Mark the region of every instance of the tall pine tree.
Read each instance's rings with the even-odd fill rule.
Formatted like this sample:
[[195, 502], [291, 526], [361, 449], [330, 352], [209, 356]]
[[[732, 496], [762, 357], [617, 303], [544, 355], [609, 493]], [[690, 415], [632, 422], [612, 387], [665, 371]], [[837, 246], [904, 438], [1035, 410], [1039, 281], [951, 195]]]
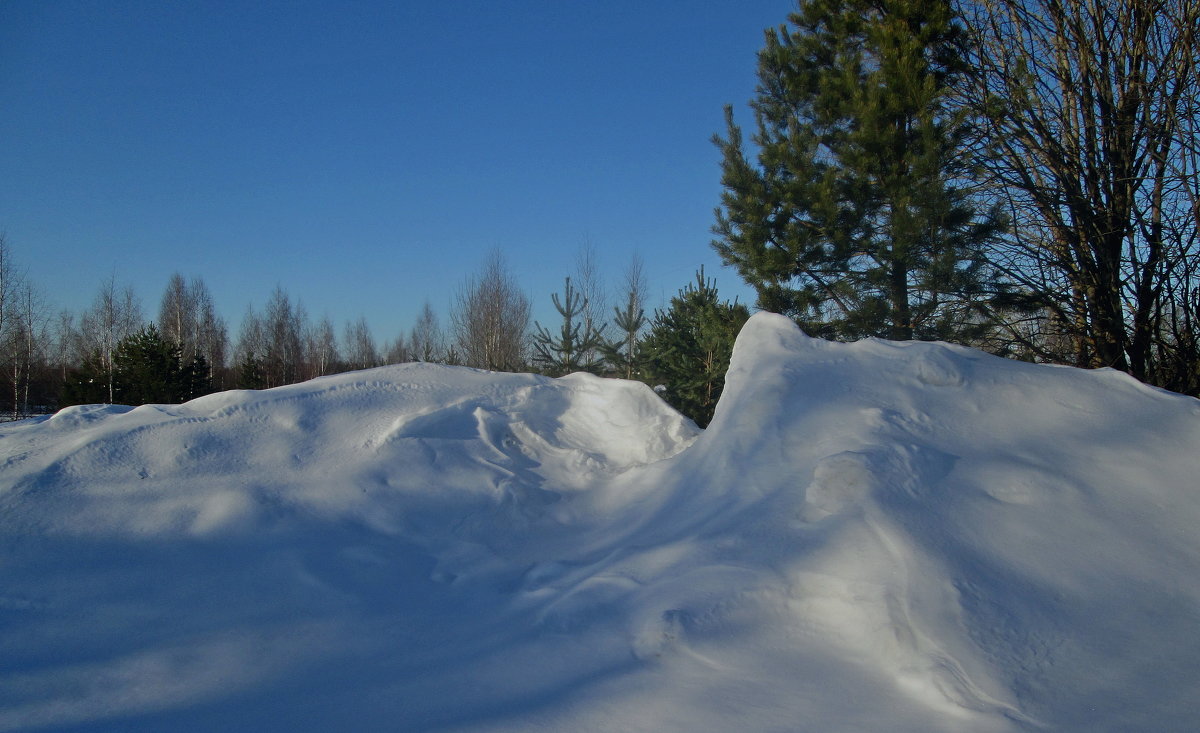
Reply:
[[808, 331], [838, 339], [874, 336], [968, 340], [981, 323], [977, 308], [992, 279], [985, 276], [984, 249], [1001, 227], [994, 211], [981, 213], [971, 200], [964, 179], [969, 172], [963, 149], [968, 124], [948, 101], [964, 70], [964, 33], [946, 0], [803, 0], [787, 26], [769, 30], [759, 58], [759, 84], [755, 101], [757, 166], [746, 159], [741, 131], [727, 107], [727, 136], [714, 138], [723, 151], [722, 202], [716, 213], [714, 249], [758, 292], [758, 307], [795, 317]]

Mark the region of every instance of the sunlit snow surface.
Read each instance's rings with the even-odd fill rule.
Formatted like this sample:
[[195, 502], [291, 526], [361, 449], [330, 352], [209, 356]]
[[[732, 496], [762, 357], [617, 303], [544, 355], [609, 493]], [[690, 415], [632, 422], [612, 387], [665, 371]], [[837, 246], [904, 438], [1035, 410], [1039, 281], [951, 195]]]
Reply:
[[69, 408], [51, 417], [0, 426], [0, 731], [452, 731], [1187, 731], [1200, 719], [1200, 402], [1142, 386], [1122, 374], [1020, 364], [941, 344], [866, 341], [847, 345], [809, 339], [783, 318], [760, 313], [739, 337], [724, 398], [708, 431], [699, 432], [640, 384], [575, 375], [558, 380], [429, 365], [398, 365], [262, 392], [226, 392], [178, 406]]

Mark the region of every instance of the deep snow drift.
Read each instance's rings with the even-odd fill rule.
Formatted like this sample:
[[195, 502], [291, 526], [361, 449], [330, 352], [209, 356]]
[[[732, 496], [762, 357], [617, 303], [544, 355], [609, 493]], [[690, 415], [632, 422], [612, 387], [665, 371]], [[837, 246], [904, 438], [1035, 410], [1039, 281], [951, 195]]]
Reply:
[[269, 391], [221, 393], [178, 406], [69, 408], [51, 417], [0, 426], [0, 730], [973, 731], [1066, 730], [1192, 730], [1200, 711], [1200, 402], [1142, 386], [1120, 373], [1016, 364], [952, 345], [871, 341], [843, 345], [809, 339], [783, 318], [759, 313], [739, 336], [725, 396], [709, 429], [701, 434], [640, 384], [575, 375], [558, 380], [424, 365], [386, 367]]

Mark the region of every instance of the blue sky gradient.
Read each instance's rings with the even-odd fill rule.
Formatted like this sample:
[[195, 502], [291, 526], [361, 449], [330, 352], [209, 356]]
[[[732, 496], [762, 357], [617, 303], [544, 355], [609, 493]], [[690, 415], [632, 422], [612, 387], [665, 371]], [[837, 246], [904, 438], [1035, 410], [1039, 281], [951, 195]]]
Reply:
[[654, 306], [669, 298], [703, 265], [727, 297], [752, 298], [734, 271], [722, 268], [708, 244], [719, 193], [719, 155], [709, 138], [723, 129], [723, 105], [731, 102], [746, 127], [764, 28], [785, 22], [792, 0], [415, 2], [56, 2], [0, 1], [0, 226], [14, 255], [55, 309], [83, 310], [108, 276], [134, 286], [151, 318], [171, 273], [204, 278], [234, 338], [248, 304], [260, 309], [276, 284], [304, 303], [311, 318], [329, 315], [337, 326], [364, 315], [382, 341], [407, 330], [427, 297], [445, 322], [452, 292], [498, 246], [544, 322], [552, 317], [550, 298], [589, 241], [612, 290], [634, 251], [643, 255]]

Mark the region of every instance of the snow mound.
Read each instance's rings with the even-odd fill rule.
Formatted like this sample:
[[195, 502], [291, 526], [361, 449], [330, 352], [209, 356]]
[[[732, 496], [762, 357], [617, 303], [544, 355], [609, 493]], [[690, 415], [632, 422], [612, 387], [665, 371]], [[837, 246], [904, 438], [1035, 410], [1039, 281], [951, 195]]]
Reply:
[[1189, 730], [1200, 716], [1200, 491], [1200, 402], [1143, 386], [1119, 373], [1019, 364], [946, 344], [865, 341], [845, 345], [809, 339], [784, 318], [758, 313], [739, 336], [722, 401], [703, 434], [640, 384], [576, 374], [558, 380], [429, 365], [405, 365], [330, 377], [265, 392], [226, 392], [178, 406], [81, 407], [0, 428], [0, 730], [572, 730], [1071, 731]]
[[91, 535], [199, 536], [226, 531], [244, 532], [278, 526], [283, 515], [322, 520], [356, 520], [401, 533], [419, 495], [431, 492], [463, 502], [526, 501], [545, 504], [592, 481], [671, 456], [693, 440], [697, 431], [642, 384], [601, 380], [582, 374], [555, 381], [530, 375], [497, 374], [425, 364], [408, 364], [328, 377], [264, 392], [232, 391], [203, 397], [179, 406], [80, 406], [9, 429], [0, 458], [9, 469], [20, 467], [2, 501], [20, 508], [24, 519], [52, 533]]

